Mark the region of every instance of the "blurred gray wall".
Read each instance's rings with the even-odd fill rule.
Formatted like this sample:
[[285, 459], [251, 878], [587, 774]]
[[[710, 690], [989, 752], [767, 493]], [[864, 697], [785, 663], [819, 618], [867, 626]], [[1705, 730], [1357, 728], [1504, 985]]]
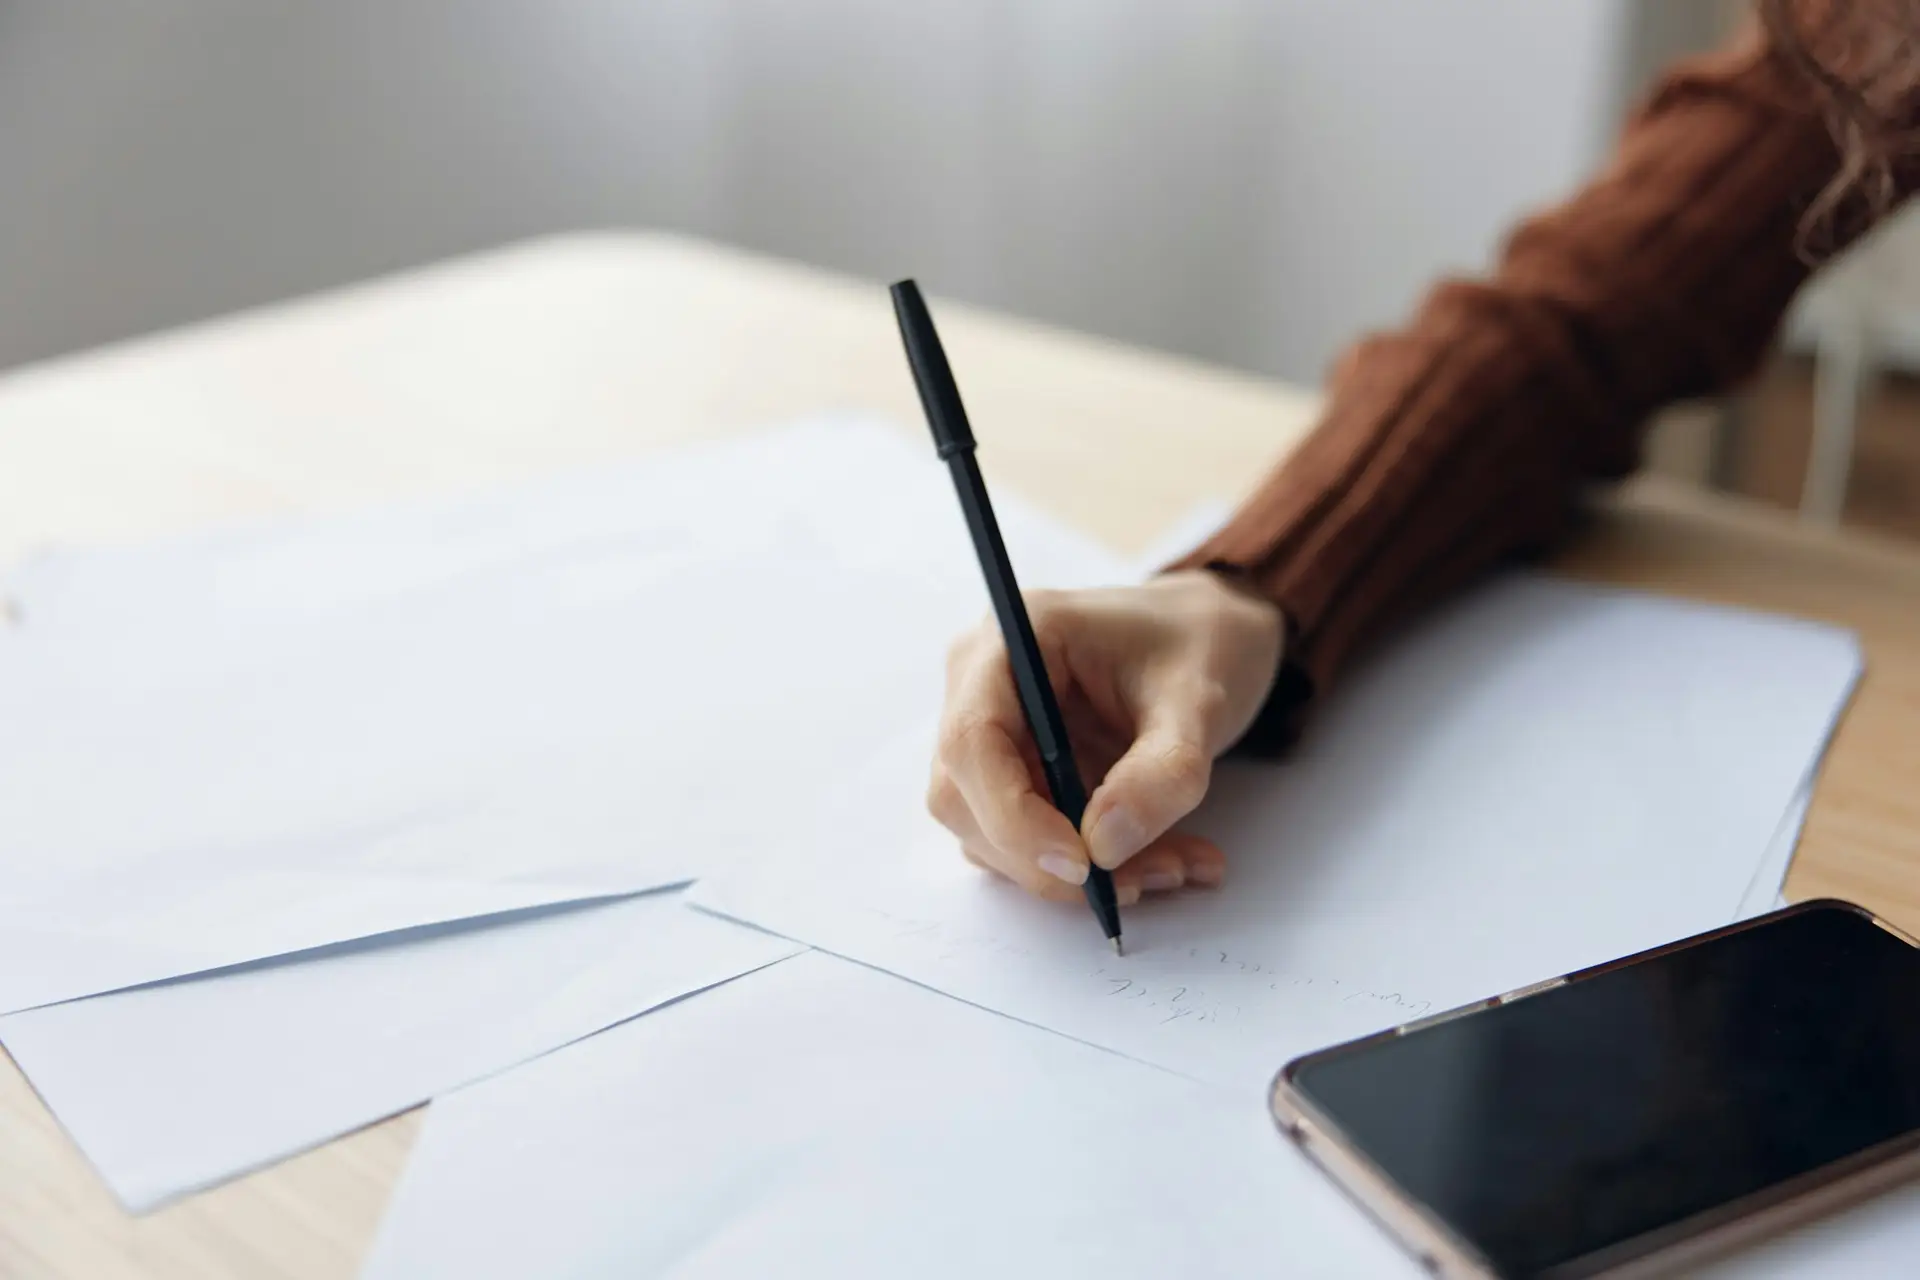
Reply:
[[938, 290], [1034, 317], [1308, 381], [1355, 332], [1399, 317], [1435, 273], [1479, 266], [1514, 215], [1567, 189], [1601, 152], [1626, 92], [1675, 35], [1648, 34], [1647, 14], [1713, 6], [1679, 0], [801, 0], [0, 0], [0, 364], [16, 363], [545, 231], [603, 225], [667, 226], [878, 278], [913, 272]]

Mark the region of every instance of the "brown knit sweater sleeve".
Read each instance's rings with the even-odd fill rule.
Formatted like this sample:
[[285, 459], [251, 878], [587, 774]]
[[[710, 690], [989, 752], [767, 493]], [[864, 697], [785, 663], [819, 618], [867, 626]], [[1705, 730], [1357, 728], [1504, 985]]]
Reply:
[[1563, 531], [1584, 483], [1623, 475], [1636, 465], [1642, 423], [1664, 403], [1721, 389], [1752, 371], [1806, 271], [1794, 248], [1800, 217], [1839, 167], [1826, 122], [1801, 74], [1756, 34], [1737, 47], [1673, 71], [1632, 121], [1606, 171], [1570, 201], [1519, 227], [1490, 280], [1445, 283], [1429, 296], [1408, 328], [1361, 343], [1342, 360], [1318, 429], [1253, 493], [1226, 528], [1181, 564], [1234, 566], [1283, 609], [1290, 628], [1287, 680], [1297, 690], [1324, 687], [1351, 653], [1398, 617], [1512, 553], [1541, 546]]

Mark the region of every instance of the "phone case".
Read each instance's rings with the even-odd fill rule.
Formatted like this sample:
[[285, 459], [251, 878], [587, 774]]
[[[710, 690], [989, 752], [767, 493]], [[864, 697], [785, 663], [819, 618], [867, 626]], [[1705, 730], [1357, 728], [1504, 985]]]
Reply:
[[[1277, 1073], [1270, 1094], [1271, 1111], [1281, 1130], [1435, 1277], [1498, 1279], [1499, 1275], [1478, 1251], [1398, 1186], [1342, 1134], [1294, 1085], [1294, 1075], [1307, 1067], [1422, 1028], [1475, 1013], [1812, 910], [1840, 908], [1852, 911], [1918, 949], [1920, 942], [1864, 908], [1833, 898], [1802, 903], [1720, 929], [1479, 1001], [1295, 1059]], [[1903, 1137], [1660, 1230], [1619, 1243], [1544, 1273], [1553, 1280], [1600, 1277], [1624, 1280], [1680, 1274], [1763, 1239], [1836, 1212], [1920, 1174], [1920, 1133]]]

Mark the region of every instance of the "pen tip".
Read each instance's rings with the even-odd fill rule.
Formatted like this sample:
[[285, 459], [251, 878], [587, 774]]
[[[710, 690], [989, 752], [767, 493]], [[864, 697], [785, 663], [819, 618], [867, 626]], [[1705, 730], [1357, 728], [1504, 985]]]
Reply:
[[1121, 936], [1116, 936], [1111, 939], [1112, 946], [1114, 951], [1117, 956], [1124, 956], [1124, 950]]

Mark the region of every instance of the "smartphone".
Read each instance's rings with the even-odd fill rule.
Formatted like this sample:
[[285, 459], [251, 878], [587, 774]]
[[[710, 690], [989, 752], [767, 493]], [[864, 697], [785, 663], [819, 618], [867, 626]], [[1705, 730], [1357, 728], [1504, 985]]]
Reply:
[[1920, 1174], [1920, 946], [1863, 908], [1828, 899], [1804, 904], [1298, 1058], [1278, 1073], [1270, 1100], [1279, 1126], [1436, 1275], [1470, 1277], [1656, 1276], [1677, 1273]]

